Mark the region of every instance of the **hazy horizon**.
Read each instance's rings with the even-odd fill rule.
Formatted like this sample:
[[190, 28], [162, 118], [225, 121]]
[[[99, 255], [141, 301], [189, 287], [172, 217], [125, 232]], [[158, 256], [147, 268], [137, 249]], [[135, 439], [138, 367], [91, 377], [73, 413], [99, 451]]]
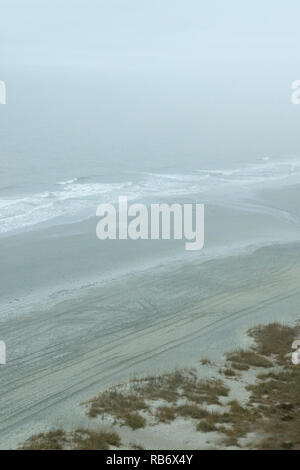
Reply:
[[[70, 165], [90, 158], [109, 159], [117, 167], [139, 168], [144, 164], [151, 168], [185, 164], [197, 167], [210, 162], [251, 161], [264, 157], [300, 156], [298, 133], [300, 107], [291, 105], [291, 82], [299, 77], [298, 54], [300, 35], [297, 21], [300, 5], [292, 0], [287, 9], [278, 1], [253, 2], [246, 6], [235, 0], [225, 2], [173, 1], [82, 1], [1, 0], [0, 5], [2, 23], [0, 37], [0, 79], [7, 81], [7, 105], [0, 110], [0, 135], [4, 146], [0, 158], [10, 157], [9, 142], [17, 140], [23, 146], [17, 150], [26, 162], [28, 152], [39, 154], [38, 166], [50, 156], [59, 166], [62, 156], [62, 145], [72, 137], [74, 154], [83, 143], [86, 155], [70, 157]], [[37, 132], [39, 137], [32, 142], [31, 135]]]

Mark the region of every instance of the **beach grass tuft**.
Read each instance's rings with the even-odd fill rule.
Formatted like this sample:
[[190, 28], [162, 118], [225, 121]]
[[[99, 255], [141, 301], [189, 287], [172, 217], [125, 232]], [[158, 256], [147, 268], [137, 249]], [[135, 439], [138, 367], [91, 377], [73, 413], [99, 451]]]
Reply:
[[47, 433], [43, 433], [33, 436], [27, 440], [21, 448], [21, 450], [45, 450], [43, 451], [52, 450], [63, 450], [67, 442], [67, 435], [65, 431], [60, 429], [58, 430], [53, 430]]
[[257, 326], [249, 331], [249, 335], [254, 339], [256, 344], [255, 349], [257, 353], [268, 357], [275, 356], [279, 364], [283, 364], [286, 363], [286, 357], [287, 353], [291, 352], [291, 346], [294, 339], [299, 333], [299, 327], [291, 327], [278, 323], [272, 323], [267, 325]]
[[269, 368], [273, 367], [273, 363], [267, 358], [260, 355], [253, 351], [240, 349], [231, 353], [227, 354], [227, 360], [232, 361], [232, 367], [234, 363], [236, 368], [241, 367], [240, 371], [241, 370], [247, 370], [251, 367]]
[[74, 432], [68, 433], [62, 430], [54, 430], [47, 433], [36, 435], [27, 440], [20, 450], [41, 450], [45, 451], [54, 450], [108, 450], [111, 446], [116, 447], [121, 447], [121, 440], [119, 436], [116, 432], [92, 431], [84, 429], [79, 429]]

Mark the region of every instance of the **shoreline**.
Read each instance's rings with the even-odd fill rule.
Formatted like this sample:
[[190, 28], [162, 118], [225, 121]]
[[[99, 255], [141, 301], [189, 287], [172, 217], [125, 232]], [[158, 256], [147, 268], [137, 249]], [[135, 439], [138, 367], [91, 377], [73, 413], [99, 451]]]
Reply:
[[[42, 302], [44, 308], [51, 308], [60, 302], [76, 300], [79, 295], [89, 295], [89, 293], [115, 282], [121, 282], [128, 277], [151, 275], [154, 272], [166, 273], [181, 266], [193, 266], [197, 264], [204, 264], [220, 260], [224, 260], [239, 257], [249, 256], [262, 249], [279, 248], [286, 246], [297, 246], [298, 240], [283, 241], [274, 239], [257, 241], [255, 243], [245, 242], [230, 248], [220, 247], [212, 249], [204, 249], [198, 252], [185, 252], [184, 250], [178, 251], [178, 247], [172, 255], [161, 257], [157, 257], [153, 260], [147, 259], [146, 263], [133, 265], [127, 268], [115, 268], [113, 271], [102, 274], [96, 273], [92, 276], [81, 277], [71, 282], [60, 283], [51, 288], [40, 288], [37, 293], [29, 292], [13, 295], [7, 300], [0, 300], [0, 322], [12, 317], [21, 315], [27, 315], [36, 310]], [[39, 239], [39, 232], [35, 232], [34, 239]], [[45, 231], [42, 238], [47, 239], [49, 235]], [[159, 244], [164, 244], [166, 241], [158, 241]], [[65, 226], [60, 228], [64, 230]], [[110, 246], [113, 243], [109, 241]], [[132, 243], [129, 239], [127, 242]], [[72, 240], [68, 243], [72, 244]]]

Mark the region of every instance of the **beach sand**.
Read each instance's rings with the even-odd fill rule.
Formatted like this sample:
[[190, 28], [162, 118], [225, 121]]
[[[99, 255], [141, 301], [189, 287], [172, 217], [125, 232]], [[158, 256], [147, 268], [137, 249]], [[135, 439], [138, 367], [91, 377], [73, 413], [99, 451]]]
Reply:
[[91, 398], [112, 385], [124, 382], [133, 377], [171, 371], [178, 367], [191, 367], [203, 357], [217, 361], [224, 353], [238, 347], [247, 347], [250, 341], [245, 331], [252, 326], [273, 321], [293, 323], [300, 318], [298, 310], [300, 299], [299, 281], [300, 271], [300, 244], [286, 244], [262, 248], [251, 253], [216, 259], [202, 263], [175, 264], [171, 266], [133, 273], [117, 280], [79, 291], [72, 297], [56, 302], [37, 305], [18, 317], [10, 316], [1, 320], [1, 334], [6, 340], [9, 361], [1, 370], [0, 417], [0, 445], [1, 449], [14, 448], [31, 435], [54, 428], [73, 429], [86, 423], [86, 418], [80, 407], [80, 403]]

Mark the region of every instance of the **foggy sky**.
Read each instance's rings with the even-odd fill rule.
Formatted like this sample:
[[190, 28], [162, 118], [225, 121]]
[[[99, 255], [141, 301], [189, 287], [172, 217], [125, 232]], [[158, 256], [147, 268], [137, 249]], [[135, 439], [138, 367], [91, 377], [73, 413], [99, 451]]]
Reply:
[[[8, 98], [26, 113], [30, 107], [33, 117], [26, 124], [21, 119], [20, 126], [28, 126], [25, 136], [32, 147], [32, 130], [36, 117], [49, 115], [49, 121], [64, 128], [64, 138], [86, 139], [86, 145], [93, 146], [93, 153], [116, 154], [129, 159], [133, 154], [160, 159], [167, 154], [171, 160], [176, 153], [181, 160], [190, 154], [194, 160], [202, 156], [236, 156], [242, 158], [291, 154], [300, 154], [299, 130], [300, 108], [290, 104], [291, 83], [300, 77], [300, 55], [299, 0], [254, 0], [248, 3], [236, 0], [76, 0], [0, 0], [0, 79], [8, 79]], [[7, 73], [9, 66], [18, 66], [21, 73], [35, 67], [47, 70], [47, 77], [34, 73], [27, 83], [25, 96], [19, 72], [13, 77]], [[55, 98], [62, 106], [56, 111], [53, 95], [47, 94], [46, 79], [56, 84]], [[53, 126], [51, 143], [57, 151], [59, 131]], [[74, 134], [75, 115], [82, 133]], [[80, 102], [74, 115], [74, 96], [80, 96]], [[14, 123], [20, 114], [20, 110], [11, 117]], [[118, 139], [112, 149], [112, 142], [116, 135]], [[80, 79], [88, 70], [90, 75]], [[52, 129], [47, 125], [48, 136]]]
[[250, 68], [251, 63], [264, 60], [271, 62], [277, 60], [296, 68], [296, 64], [300, 41], [299, 22], [300, 5], [297, 0], [283, 2], [279, 0], [255, 0], [247, 3], [236, 0], [229, 0], [225, 2], [221, 0], [203, 1], [195, 0], [15, 0], [0, 0], [0, 14], [1, 20], [0, 37], [2, 62], [17, 63], [77, 64], [86, 63], [120, 63], [137, 60], [145, 61], [152, 60], [178, 62], [182, 61], [209, 62], [212, 66], [216, 60], [227, 60], [238, 69], [242, 63]]

